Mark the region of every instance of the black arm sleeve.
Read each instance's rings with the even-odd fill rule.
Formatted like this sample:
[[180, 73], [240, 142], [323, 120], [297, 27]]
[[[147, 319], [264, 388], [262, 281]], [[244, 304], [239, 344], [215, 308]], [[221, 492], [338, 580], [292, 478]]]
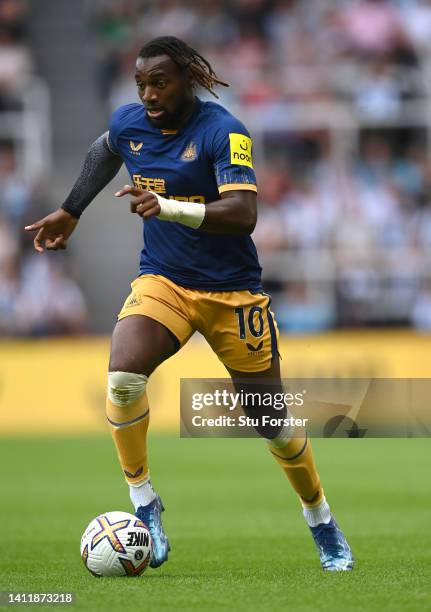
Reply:
[[108, 132], [105, 132], [91, 145], [84, 162], [83, 168], [80, 175], [67, 198], [61, 207], [66, 211], [76, 218], [79, 218], [85, 209], [102, 189], [111, 181], [118, 172], [123, 162], [122, 158], [111, 151], [108, 145], [107, 138]]

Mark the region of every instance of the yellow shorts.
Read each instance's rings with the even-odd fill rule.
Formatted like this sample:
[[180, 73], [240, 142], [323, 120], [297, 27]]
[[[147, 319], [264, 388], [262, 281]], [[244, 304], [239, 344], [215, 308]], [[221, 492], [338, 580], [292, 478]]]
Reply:
[[182, 347], [197, 330], [203, 335], [222, 363], [232, 369], [242, 372], [252, 372], [263, 371], [270, 368], [273, 357], [278, 354], [278, 331], [274, 316], [270, 309], [270, 297], [263, 293], [253, 293], [247, 290], [219, 292], [190, 289], [179, 286], [164, 276], [147, 274], [139, 277], [131, 283], [132, 292], [126, 300], [118, 317], [119, 320], [131, 315], [145, 315], [161, 323], [175, 335]]

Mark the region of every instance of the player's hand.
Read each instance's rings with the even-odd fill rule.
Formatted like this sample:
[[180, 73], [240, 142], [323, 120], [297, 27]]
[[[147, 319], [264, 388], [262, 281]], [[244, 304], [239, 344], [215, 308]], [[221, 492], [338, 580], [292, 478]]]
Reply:
[[36, 222], [30, 225], [25, 227], [25, 231], [37, 231], [34, 241], [34, 247], [36, 251], [41, 252], [45, 250], [53, 250], [66, 249], [67, 245], [67, 240], [74, 230], [79, 220], [61, 208]]
[[145, 219], [159, 215], [161, 211], [161, 208], [156, 196], [153, 192], [149, 191], [141, 190], [135, 187], [126, 184], [122, 189], [115, 193], [115, 197], [121, 197], [127, 194], [134, 196], [130, 201], [130, 209], [132, 213], [135, 213]]

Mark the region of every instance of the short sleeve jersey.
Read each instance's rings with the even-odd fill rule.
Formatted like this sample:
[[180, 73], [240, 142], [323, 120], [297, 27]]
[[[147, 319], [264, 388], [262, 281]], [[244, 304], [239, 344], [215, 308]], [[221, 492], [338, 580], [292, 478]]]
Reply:
[[[252, 141], [244, 125], [220, 105], [210, 102], [203, 102], [196, 97], [194, 112], [184, 127], [177, 131], [160, 129], [152, 125], [146, 114], [145, 107], [139, 103], [122, 106], [113, 113], [109, 129], [109, 145], [112, 151], [121, 156], [136, 187], [151, 190], [166, 198], [207, 204], [220, 199], [220, 193], [231, 190], [256, 190], [256, 182], [252, 164]], [[250, 235], [215, 234], [191, 228], [175, 222], [168, 222], [152, 217], [143, 223], [144, 246], [141, 253], [140, 274], [160, 274], [185, 287], [214, 291], [261, 290], [261, 270], [253, 241]]]

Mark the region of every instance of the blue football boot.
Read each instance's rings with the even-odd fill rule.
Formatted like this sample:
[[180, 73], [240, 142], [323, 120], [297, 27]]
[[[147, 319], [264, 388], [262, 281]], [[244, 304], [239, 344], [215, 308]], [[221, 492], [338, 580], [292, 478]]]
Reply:
[[150, 567], [154, 568], [158, 567], [168, 559], [168, 554], [170, 547], [167, 537], [163, 530], [161, 519], [161, 514], [165, 509], [160, 497], [158, 495], [151, 503], [145, 506], [139, 506], [135, 514], [147, 527], [150, 533], [152, 541], [152, 551], [150, 563]]
[[353, 569], [354, 561], [351, 550], [343, 533], [338, 526], [332, 516], [329, 523], [322, 523], [315, 527], [309, 527], [318, 550], [323, 570], [328, 571], [348, 571]]

